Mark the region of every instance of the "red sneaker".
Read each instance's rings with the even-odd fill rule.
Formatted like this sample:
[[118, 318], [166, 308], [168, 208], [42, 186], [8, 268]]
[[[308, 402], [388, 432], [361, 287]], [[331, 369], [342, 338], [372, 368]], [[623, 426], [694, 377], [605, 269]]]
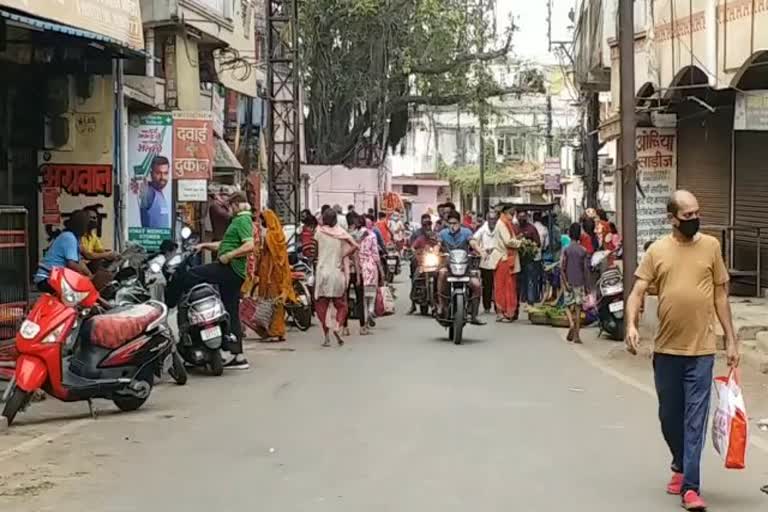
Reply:
[[684, 475], [681, 473], [674, 472], [667, 486], [667, 493], [673, 495], [680, 495], [682, 492], [682, 488], [684, 479]]
[[682, 500], [682, 507], [689, 511], [700, 511], [702, 512], [706, 510], [707, 506], [703, 499], [699, 495], [696, 491], [690, 490], [684, 493]]

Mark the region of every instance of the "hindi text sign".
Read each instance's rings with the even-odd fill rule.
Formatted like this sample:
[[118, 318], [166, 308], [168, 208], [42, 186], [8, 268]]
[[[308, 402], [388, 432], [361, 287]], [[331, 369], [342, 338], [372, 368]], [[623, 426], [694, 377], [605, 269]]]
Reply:
[[213, 174], [214, 147], [213, 124], [213, 118], [211, 112], [173, 112], [173, 173], [175, 179], [211, 179]]
[[644, 198], [638, 194], [637, 201], [637, 233], [638, 257], [642, 254], [645, 243], [655, 240], [671, 232], [671, 227], [666, 221], [666, 204], [670, 195], [676, 190], [677, 164], [676, 152], [677, 148], [676, 129], [672, 128], [638, 128], [636, 132], [637, 170], [638, 181], [645, 195]]

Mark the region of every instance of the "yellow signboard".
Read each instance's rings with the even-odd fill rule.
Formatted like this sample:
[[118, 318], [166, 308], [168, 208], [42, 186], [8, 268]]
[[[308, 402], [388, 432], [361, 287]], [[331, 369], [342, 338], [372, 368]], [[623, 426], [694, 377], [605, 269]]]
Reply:
[[143, 49], [144, 45], [140, 8], [140, 0], [0, 0], [0, 7], [4, 6], [55, 22], [61, 23], [109, 37], [128, 47], [136, 49]]

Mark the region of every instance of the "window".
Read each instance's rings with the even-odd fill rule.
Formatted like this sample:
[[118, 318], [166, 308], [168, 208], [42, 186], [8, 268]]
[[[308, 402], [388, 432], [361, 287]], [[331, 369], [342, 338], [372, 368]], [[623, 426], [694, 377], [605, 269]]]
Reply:
[[521, 157], [525, 157], [525, 152], [526, 146], [524, 137], [513, 137], [511, 147], [512, 151], [511, 156]]
[[418, 185], [404, 185], [406, 184], [402, 185], [402, 192], [403, 194], [412, 195], [418, 195]]
[[496, 148], [498, 157], [499, 156], [504, 156], [505, 152], [505, 138], [501, 137], [498, 137], [496, 143]]

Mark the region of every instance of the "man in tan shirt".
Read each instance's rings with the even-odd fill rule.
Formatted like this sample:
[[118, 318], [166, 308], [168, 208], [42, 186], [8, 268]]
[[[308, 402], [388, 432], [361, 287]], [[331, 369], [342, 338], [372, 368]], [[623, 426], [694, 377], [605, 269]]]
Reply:
[[706, 505], [700, 496], [700, 461], [706, 433], [716, 343], [713, 323], [716, 315], [722, 325], [726, 339], [728, 364], [735, 368], [739, 361], [739, 351], [734, 332], [728, 298], [729, 275], [722, 259], [720, 245], [716, 238], [699, 233], [699, 205], [692, 193], [680, 190], [674, 193], [667, 204], [668, 218], [673, 227], [672, 234], [658, 240], [650, 246], [635, 274], [636, 281], [628, 302], [626, 344], [631, 353], [636, 354], [639, 341], [637, 322], [643, 297], [651, 284], [658, 290], [658, 307], [659, 329], [655, 340], [653, 363], [662, 432], [672, 454], [672, 477], [667, 487], [667, 493], [681, 495], [685, 510], [706, 510]]

